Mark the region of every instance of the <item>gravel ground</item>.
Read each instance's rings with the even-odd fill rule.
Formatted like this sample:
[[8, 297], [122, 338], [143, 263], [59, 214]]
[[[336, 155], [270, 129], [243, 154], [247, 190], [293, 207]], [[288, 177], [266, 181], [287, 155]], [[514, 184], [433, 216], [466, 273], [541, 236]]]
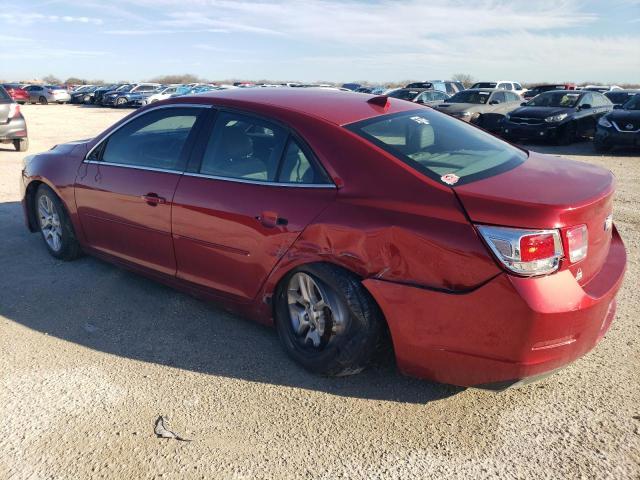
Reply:
[[[303, 371], [285, 357], [274, 331], [233, 316], [207, 304], [87, 256], [73, 263], [58, 262], [47, 254], [39, 236], [29, 234], [23, 226], [17, 186], [23, 155], [1, 144], [0, 148], [0, 479], [167, 478], [461, 478], [640, 478], [640, 348], [639, 331], [640, 159], [637, 152], [598, 157], [586, 141], [564, 148], [537, 146], [531, 148], [611, 168], [619, 180], [614, 217], [629, 250], [628, 275], [618, 298], [619, 312], [608, 335], [593, 352], [544, 381], [498, 394], [444, 386], [403, 377], [384, 362], [358, 376], [338, 379], [317, 378]], [[31, 135], [31, 153], [51, 148], [54, 144], [95, 135], [127, 111], [52, 105], [23, 107]], [[152, 424], [160, 414], [168, 416], [172, 428], [193, 442], [157, 439]]]

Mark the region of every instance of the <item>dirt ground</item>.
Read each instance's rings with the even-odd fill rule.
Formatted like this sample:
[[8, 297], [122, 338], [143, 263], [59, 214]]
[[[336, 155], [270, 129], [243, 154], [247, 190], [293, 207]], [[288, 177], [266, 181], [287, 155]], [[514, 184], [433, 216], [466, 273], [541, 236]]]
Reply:
[[[567, 368], [538, 383], [500, 393], [450, 387], [403, 377], [385, 362], [355, 377], [328, 379], [310, 375], [289, 361], [279, 346], [276, 332], [224, 312], [215, 307], [89, 257], [68, 264], [49, 257], [39, 236], [28, 233], [23, 224], [17, 188], [23, 155], [0, 144], [0, 479], [171, 478], [369, 478], [640, 478], [640, 295], [638, 291], [640, 240], [640, 154], [631, 152], [597, 156], [588, 141], [565, 147], [534, 146], [530, 148], [601, 165], [615, 172], [618, 182], [614, 218], [629, 251], [628, 275], [618, 298], [619, 312], [608, 335], [595, 350]], [[23, 107], [31, 138], [30, 154], [45, 150], [59, 143], [93, 136], [128, 112], [108, 109], [53, 105]], [[168, 416], [172, 428], [193, 442], [157, 439], [152, 424], [160, 414]]]

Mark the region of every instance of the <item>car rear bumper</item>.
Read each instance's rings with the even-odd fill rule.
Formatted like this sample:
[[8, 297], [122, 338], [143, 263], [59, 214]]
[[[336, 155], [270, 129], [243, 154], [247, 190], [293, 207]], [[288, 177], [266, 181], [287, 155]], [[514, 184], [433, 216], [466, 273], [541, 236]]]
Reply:
[[626, 254], [622, 240], [615, 229], [607, 261], [599, 273], [582, 287], [568, 269], [545, 277], [523, 278], [503, 273], [473, 291], [462, 293], [447, 293], [368, 278], [363, 283], [379, 304], [388, 322], [399, 368], [406, 374], [455, 385], [499, 389], [546, 374], [567, 365], [592, 349], [609, 329], [616, 310], [615, 296], [621, 285], [626, 265]]
[[72, 97], [68, 94], [61, 93], [63, 94], [54, 94], [50, 97], [49, 101], [52, 102], [70, 102]]
[[13, 140], [27, 137], [27, 129], [25, 119], [22, 117], [18, 118], [15, 118], [4, 124], [0, 124], [0, 141], [7, 140]]
[[640, 132], [620, 132], [612, 128], [606, 129], [598, 126], [595, 136], [595, 141], [612, 147], [617, 146], [633, 146], [640, 147]]

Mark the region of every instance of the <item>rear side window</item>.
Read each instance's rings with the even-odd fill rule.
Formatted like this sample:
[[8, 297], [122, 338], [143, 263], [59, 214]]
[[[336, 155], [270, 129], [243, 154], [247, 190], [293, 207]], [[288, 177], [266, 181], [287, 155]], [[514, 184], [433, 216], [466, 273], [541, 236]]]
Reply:
[[379, 116], [346, 127], [392, 154], [417, 170], [438, 181], [447, 184], [460, 184], [497, 174], [520, 165], [527, 157], [526, 153], [472, 126], [437, 112], [422, 109], [411, 112]]
[[269, 182], [275, 181], [279, 162], [286, 144], [288, 133], [285, 129], [260, 119], [240, 114], [228, 112], [221, 112], [218, 117], [203, 157], [200, 173], [213, 176]]
[[298, 142], [291, 138], [287, 146], [282, 162], [278, 179], [278, 183], [307, 184], [329, 184], [330, 182], [325, 174], [313, 161], [309, 153], [305, 152]]
[[[98, 148], [94, 151], [101, 161], [116, 164], [137, 167], [177, 171], [182, 171], [184, 165], [183, 150], [189, 136], [197, 120], [203, 109], [193, 108], [165, 108], [152, 111], [133, 120], [119, 129], [110, 136], [102, 148]], [[98, 159], [92, 155], [89, 159]]]

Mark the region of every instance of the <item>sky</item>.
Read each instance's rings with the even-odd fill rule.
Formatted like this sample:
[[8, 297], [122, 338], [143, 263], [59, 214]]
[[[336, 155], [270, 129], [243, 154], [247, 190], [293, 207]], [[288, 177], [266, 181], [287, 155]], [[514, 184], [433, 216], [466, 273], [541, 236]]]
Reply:
[[379, 83], [409, 79], [446, 79], [457, 73], [466, 73], [478, 80], [513, 80], [523, 82], [595, 81], [613, 83], [640, 83], [640, 0], [509, 0], [446, 1], [436, 0], [117, 0], [0, 0], [0, 80], [27, 80], [52, 74], [64, 80], [71, 76], [91, 79], [141, 81], [160, 75], [190, 73], [209, 79], [258, 79], [339, 82], [361, 80]]

